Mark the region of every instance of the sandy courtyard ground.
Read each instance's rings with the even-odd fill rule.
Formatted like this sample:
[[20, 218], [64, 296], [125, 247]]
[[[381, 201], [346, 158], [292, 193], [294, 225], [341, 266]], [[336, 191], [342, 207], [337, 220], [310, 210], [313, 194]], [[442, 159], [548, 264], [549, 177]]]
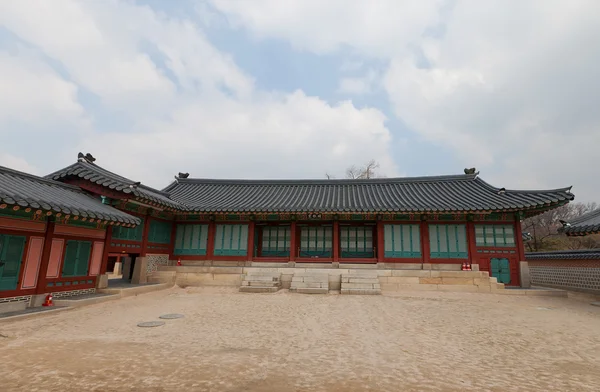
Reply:
[[[600, 308], [571, 299], [460, 293], [401, 293], [389, 296], [293, 295], [284, 290], [273, 294], [244, 294], [228, 288], [166, 290], [25, 320], [0, 323], [0, 391], [11, 391], [381, 391], [600, 391]], [[164, 313], [182, 313], [186, 317], [156, 328], [138, 328], [137, 322], [156, 320]]]

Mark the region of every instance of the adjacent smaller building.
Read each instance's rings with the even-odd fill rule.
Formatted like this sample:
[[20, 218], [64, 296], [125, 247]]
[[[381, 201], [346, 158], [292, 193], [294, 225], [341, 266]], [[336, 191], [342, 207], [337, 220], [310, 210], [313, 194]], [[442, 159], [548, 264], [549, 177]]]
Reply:
[[572, 221], [565, 224], [562, 231], [568, 236], [583, 236], [587, 235], [600, 233], [600, 208], [583, 215]]

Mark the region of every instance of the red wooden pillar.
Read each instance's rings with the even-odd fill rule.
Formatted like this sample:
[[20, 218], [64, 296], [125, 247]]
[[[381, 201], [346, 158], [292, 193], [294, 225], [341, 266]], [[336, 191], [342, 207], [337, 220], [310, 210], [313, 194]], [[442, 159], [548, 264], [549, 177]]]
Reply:
[[471, 264], [479, 264], [479, 258], [476, 249], [475, 227], [474, 222], [469, 222], [469, 220], [466, 224], [466, 234], [468, 246], [468, 259]]
[[247, 256], [247, 260], [251, 262], [254, 256], [255, 247], [254, 249], [255, 229], [255, 223], [254, 221], [250, 221], [248, 225], [248, 235]]
[[524, 244], [522, 236], [522, 228], [521, 223], [518, 216], [516, 216], [515, 229], [515, 239], [517, 247], [517, 254], [520, 262], [525, 260], [524, 253]]
[[35, 293], [37, 294], [41, 294], [45, 293], [46, 285], [46, 278], [52, 244], [53, 235], [55, 227], [55, 222], [47, 222], [46, 227], [40, 265], [39, 267]]
[[112, 236], [112, 226], [108, 225], [106, 229], [105, 236], [104, 246], [101, 265], [99, 275], [105, 274], [107, 270], [108, 259], [109, 247], [111, 242]]
[[384, 232], [384, 225], [383, 221], [379, 220], [378, 219], [376, 226], [376, 241], [377, 239], [376, 252], [377, 262], [384, 262], [385, 251]]
[[333, 253], [333, 262], [339, 262], [340, 240], [339, 222], [336, 219], [333, 223], [332, 247]]
[[150, 225], [150, 215], [145, 215], [144, 220], [144, 226], [141, 246], [140, 257], [146, 256], [148, 240]]
[[422, 263], [430, 263], [430, 249], [428, 224], [426, 221], [422, 221], [420, 225], [421, 242], [422, 252]]
[[216, 225], [214, 221], [210, 221], [208, 226], [207, 247], [207, 252], [206, 256], [208, 260], [212, 259], [214, 256], [214, 251], [215, 245], [214, 247], [215, 239]]
[[296, 228], [297, 228], [295, 220], [291, 222], [290, 235], [290, 248], [289, 259], [290, 261], [294, 261], [296, 256], [297, 240]]

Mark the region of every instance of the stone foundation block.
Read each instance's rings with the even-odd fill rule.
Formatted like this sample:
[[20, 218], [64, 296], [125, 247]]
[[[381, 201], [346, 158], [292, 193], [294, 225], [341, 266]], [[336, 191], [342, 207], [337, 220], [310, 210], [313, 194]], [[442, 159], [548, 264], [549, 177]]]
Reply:
[[398, 291], [398, 284], [394, 283], [381, 283], [380, 286], [381, 290], [384, 291]]
[[299, 288], [295, 290], [297, 293], [304, 294], [328, 294], [329, 290], [326, 288]]
[[436, 277], [438, 278], [419, 278], [419, 283], [422, 284], [442, 284], [442, 278]]
[[442, 277], [442, 285], [474, 285], [474, 279], [472, 278], [450, 278]]
[[342, 285], [342, 289], [380, 289], [380, 283], [373, 284], [367, 283], [345, 283]]
[[340, 294], [349, 295], [347, 294], [364, 295], [380, 295], [382, 290], [378, 289], [370, 289], [372, 290], [366, 289], [347, 289], [343, 288], [340, 290]]
[[398, 287], [398, 291], [437, 291], [438, 289], [438, 285], [434, 284], [424, 284], [404, 285], [400, 285], [399, 283]]
[[391, 276], [393, 277], [388, 277], [387, 281], [388, 283], [407, 284], [419, 284], [421, 278], [417, 277], [397, 277]]
[[478, 292], [479, 289], [478, 286], [472, 285], [438, 285], [438, 290], [440, 291], [457, 292]]
[[391, 274], [391, 276], [396, 277], [418, 277], [416, 278], [425, 277], [430, 277], [431, 275], [431, 271], [427, 270], [393, 270]]

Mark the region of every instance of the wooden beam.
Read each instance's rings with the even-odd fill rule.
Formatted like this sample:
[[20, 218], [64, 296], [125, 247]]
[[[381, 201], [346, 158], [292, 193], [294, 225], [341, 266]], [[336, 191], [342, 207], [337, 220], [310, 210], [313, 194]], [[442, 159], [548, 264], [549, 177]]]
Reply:
[[35, 291], [36, 294], [41, 294], [45, 293], [46, 285], [46, 278], [49, 261], [50, 251], [51, 253], [53, 235], [55, 226], [55, 222], [47, 222], [46, 226], [46, 230], [44, 238], [44, 242], [39, 269], [38, 272], [38, 276]]

